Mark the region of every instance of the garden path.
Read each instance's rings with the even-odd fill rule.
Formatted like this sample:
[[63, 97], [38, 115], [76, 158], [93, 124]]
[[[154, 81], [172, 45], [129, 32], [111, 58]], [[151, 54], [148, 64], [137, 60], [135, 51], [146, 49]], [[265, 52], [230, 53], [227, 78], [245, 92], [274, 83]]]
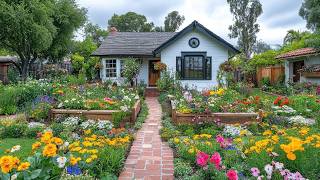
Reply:
[[142, 128], [138, 132], [135, 140], [132, 145], [131, 150], [127, 159], [125, 163], [124, 170], [120, 175], [119, 180], [130, 180], [134, 179], [149, 180], [169, 180], [174, 179], [173, 172], [174, 174], [173, 156], [173, 152], [167, 143], [161, 141], [159, 133], [161, 126], [161, 118], [162, 112], [161, 107], [156, 97], [146, 97], [146, 103], [149, 109], [149, 113]]

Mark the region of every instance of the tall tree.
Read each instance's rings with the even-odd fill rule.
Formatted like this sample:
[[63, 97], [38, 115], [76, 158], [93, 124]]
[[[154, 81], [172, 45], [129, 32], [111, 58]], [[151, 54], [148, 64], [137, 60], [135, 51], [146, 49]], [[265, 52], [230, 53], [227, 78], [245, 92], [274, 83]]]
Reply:
[[179, 12], [177, 11], [173, 11], [171, 12], [165, 17], [164, 26], [164, 31], [169, 32], [173, 32], [177, 31], [182, 24], [184, 22], [185, 18], [183, 15], [179, 15]]
[[106, 30], [101, 29], [98, 24], [87, 23], [84, 28], [85, 38], [92, 38], [93, 42], [95, 42], [98, 46], [101, 45], [101, 44], [105, 37], [107, 37], [108, 33], [108, 31]]
[[114, 14], [108, 22], [109, 30], [111, 27], [115, 27], [118, 31], [123, 32], [149, 32], [153, 30], [154, 26], [155, 25], [151, 22], [147, 22], [147, 18], [143, 15], [138, 14], [134, 12], [127, 12], [126, 14], [120, 15]]
[[304, 0], [300, 9], [299, 14], [301, 17], [307, 21], [307, 28], [313, 30], [313, 31], [320, 30], [320, 0]]
[[26, 79], [30, 67], [37, 58], [61, 58], [68, 52], [68, 48], [72, 41], [74, 31], [82, 25], [83, 25], [86, 19], [86, 10], [77, 5], [74, 0], [11, 0], [0, 0], [0, 45], [6, 49], [15, 53], [19, 56], [18, 69], [23, 79]]
[[256, 35], [259, 31], [259, 24], [256, 23], [258, 18], [262, 13], [263, 12], [262, 7], [262, 6], [259, 0], [227, 0], [230, 6], [230, 10], [233, 15], [234, 23], [233, 25], [229, 26], [229, 30], [232, 32], [229, 34], [230, 38], [238, 38], [238, 44], [244, 54], [246, 59], [249, 60], [253, 51], [253, 47], [256, 42]]
[[289, 30], [284, 38], [283, 43], [285, 45], [290, 44], [295, 41], [299, 41], [305, 36], [311, 33], [308, 32], [306, 31], [299, 32], [301, 31], [297, 31], [290, 29], [292, 30]]
[[260, 40], [256, 42], [253, 47], [253, 52], [257, 54], [259, 54], [267, 51], [272, 49], [270, 45], [265, 42], [261, 40]]

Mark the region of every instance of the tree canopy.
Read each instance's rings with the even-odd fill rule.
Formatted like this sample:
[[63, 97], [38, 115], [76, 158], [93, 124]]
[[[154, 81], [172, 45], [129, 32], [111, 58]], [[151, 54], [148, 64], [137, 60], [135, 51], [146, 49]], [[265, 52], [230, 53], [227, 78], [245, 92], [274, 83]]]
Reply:
[[179, 15], [179, 12], [177, 11], [173, 11], [171, 12], [165, 17], [164, 26], [164, 31], [169, 32], [173, 32], [177, 31], [182, 24], [184, 22], [185, 18], [183, 15]]
[[232, 38], [238, 38], [238, 44], [240, 48], [244, 53], [246, 59], [250, 59], [250, 57], [253, 51], [253, 47], [256, 42], [256, 35], [259, 31], [259, 24], [256, 23], [258, 18], [262, 13], [263, 12], [262, 7], [262, 6], [259, 0], [227, 0], [230, 6], [230, 10], [233, 15], [234, 20], [234, 24], [229, 27], [229, 30], [232, 32], [228, 35]]
[[320, 0], [304, 0], [300, 9], [299, 14], [301, 17], [307, 21], [307, 28], [312, 30], [315, 31], [320, 30]]
[[109, 30], [111, 27], [115, 27], [118, 31], [123, 32], [149, 32], [153, 30], [154, 26], [155, 25], [151, 22], [147, 22], [147, 18], [143, 15], [138, 14], [134, 12], [127, 12], [126, 14], [120, 15], [114, 14], [108, 22]]
[[107, 37], [108, 33], [108, 31], [106, 30], [101, 29], [98, 24], [93, 24], [89, 22], [89, 23], [86, 24], [84, 28], [85, 37], [88, 38], [92, 38], [93, 42], [97, 44], [98, 46], [101, 45], [101, 44], [105, 37]]
[[11, 51], [16, 53], [19, 57], [19, 71], [24, 79], [27, 77], [29, 68], [37, 58], [48, 58], [53, 60], [61, 58], [68, 53], [73, 34], [79, 27], [83, 25], [86, 19], [86, 10], [77, 5], [74, 0], [0, 0], [0, 46]]

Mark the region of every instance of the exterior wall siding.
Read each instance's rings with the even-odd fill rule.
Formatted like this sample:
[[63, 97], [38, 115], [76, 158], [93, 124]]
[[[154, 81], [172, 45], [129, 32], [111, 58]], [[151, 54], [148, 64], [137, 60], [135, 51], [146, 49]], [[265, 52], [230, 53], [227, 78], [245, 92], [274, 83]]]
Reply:
[[[161, 61], [167, 65], [169, 71], [174, 72], [176, 71], [176, 57], [181, 56], [181, 52], [207, 52], [207, 56], [212, 57], [212, 73], [211, 71], [212, 76], [211, 80], [181, 80], [182, 85], [199, 89], [199, 90], [209, 88], [218, 85], [217, 79], [216, 78], [219, 67], [219, 65], [228, 59], [228, 51], [226, 48], [219, 44], [219, 42], [201, 33], [197, 32], [190, 32], [185, 35], [176, 41], [172, 44], [161, 51]], [[190, 38], [197, 37], [200, 41], [200, 45], [196, 48], [191, 48], [188, 43]]]

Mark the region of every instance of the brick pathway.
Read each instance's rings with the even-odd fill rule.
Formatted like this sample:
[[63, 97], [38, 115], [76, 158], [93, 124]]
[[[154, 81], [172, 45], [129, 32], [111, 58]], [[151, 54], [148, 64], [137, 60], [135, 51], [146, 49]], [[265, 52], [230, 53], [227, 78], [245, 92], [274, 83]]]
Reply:
[[171, 148], [164, 142], [162, 142], [159, 134], [159, 130], [161, 126], [161, 113], [162, 115], [161, 107], [156, 97], [147, 97], [146, 102], [149, 108], [149, 114], [142, 128], [138, 132], [135, 140], [132, 145], [131, 150], [127, 159], [125, 163], [124, 171], [120, 175], [119, 180], [130, 180], [134, 179], [153, 180], [170, 180], [174, 179], [173, 175], [174, 171], [173, 162], [173, 153]]

